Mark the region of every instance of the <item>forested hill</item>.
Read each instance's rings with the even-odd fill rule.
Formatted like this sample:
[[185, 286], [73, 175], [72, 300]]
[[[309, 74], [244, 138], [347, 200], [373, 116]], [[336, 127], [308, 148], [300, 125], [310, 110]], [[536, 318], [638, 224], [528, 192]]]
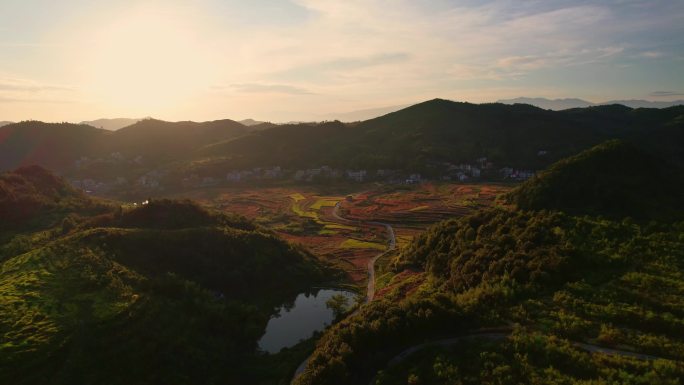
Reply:
[[[424, 170], [444, 162], [469, 162], [485, 156], [496, 165], [539, 170], [562, 158], [573, 155], [609, 139], [627, 140], [672, 162], [684, 163], [684, 106], [656, 109], [632, 109], [618, 104], [557, 111], [549, 111], [528, 105], [474, 104], [435, 99], [360, 123], [323, 122], [249, 127], [230, 120], [199, 123], [189, 122], [169, 122], [147, 119], [113, 132], [82, 125], [24, 122], [0, 127], [0, 169], [10, 169], [21, 165], [34, 163], [62, 172], [92, 178], [104, 175], [112, 179], [136, 171], [138, 176], [153, 169], [184, 170], [189, 164], [195, 173], [221, 176], [226, 170], [275, 166], [305, 168], [326, 165], [343, 168]], [[215, 169], [221, 173], [202, 172], [202, 167]], [[83, 156], [90, 157], [90, 162], [75, 163]]]
[[[275, 309], [301, 292], [332, 278], [332, 270], [307, 252], [290, 244], [242, 217], [209, 211], [190, 201], [156, 200], [142, 206], [134, 207], [98, 203], [99, 212], [89, 212], [76, 203], [90, 201], [68, 188], [62, 180], [37, 167], [5, 174], [0, 177], [1, 202], [34, 202], [32, 217], [57, 219], [27, 229], [0, 227], [0, 320], [0, 383], [44, 384], [47, 378], [53, 384], [96, 383], [119, 384], [142, 383], [256, 383], [272, 375], [257, 350], [257, 343]], [[0, 212], [0, 223], [8, 224], [5, 210]]]
[[20, 166], [37, 164], [52, 170], [63, 170], [72, 167], [75, 160], [84, 155], [88, 155], [96, 143], [100, 143], [110, 132], [85, 125], [78, 125], [67, 123], [46, 123], [35, 121], [26, 121], [0, 127], [0, 171], [8, 171]]
[[22, 231], [20, 230], [46, 228], [57, 225], [63, 218], [72, 213], [91, 215], [109, 210], [106, 205], [91, 198], [73, 188], [62, 179], [57, 177], [45, 169], [38, 166], [25, 166], [12, 171], [0, 174], [0, 234], [3, 230]]
[[253, 165], [268, 165], [299, 166], [327, 164], [333, 166], [375, 168], [419, 169], [436, 162], [466, 162], [484, 156], [499, 165], [540, 169], [559, 159], [573, 155], [609, 139], [619, 138], [631, 141], [651, 150], [659, 151], [661, 156], [682, 161], [684, 156], [680, 147], [675, 148], [672, 143], [684, 144], [684, 106], [661, 109], [633, 109], [618, 105], [611, 105], [561, 111], [549, 111], [528, 105], [473, 104], [437, 99], [422, 103], [373, 119], [352, 125], [333, 122], [314, 125], [302, 124], [276, 127], [208, 147], [199, 152], [198, 157], [227, 157], [226, 166], [247, 167]]
[[76, 161], [83, 157], [96, 158], [109, 158], [113, 152], [123, 159], [133, 160], [137, 159], [138, 165], [145, 164], [149, 167], [155, 167], [180, 159], [186, 159], [190, 152], [202, 146], [239, 136], [256, 129], [248, 127], [229, 119], [199, 123], [193, 122], [169, 122], [152, 119], [144, 119], [132, 125], [116, 131], [108, 131], [81, 124], [59, 123], [46, 123], [35, 121], [27, 121], [0, 127], [0, 170], [8, 170], [24, 165], [37, 164], [52, 170], [64, 172], [75, 168]]
[[508, 200], [522, 209], [533, 210], [556, 210], [578, 215], [602, 215], [618, 218], [630, 217], [638, 219], [684, 220], [684, 170], [648, 154], [625, 142], [615, 140], [604, 143], [570, 158], [561, 160], [509, 193]]

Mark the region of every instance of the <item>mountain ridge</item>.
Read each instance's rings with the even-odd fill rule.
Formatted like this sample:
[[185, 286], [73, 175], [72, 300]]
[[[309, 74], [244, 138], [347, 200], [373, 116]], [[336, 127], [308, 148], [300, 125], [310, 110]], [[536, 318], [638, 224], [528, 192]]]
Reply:
[[684, 105], [684, 100], [666, 101], [653, 101], [636, 99], [614, 100], [597, 103], [591, 102], [577, 98], [563, 98], [555, 99], [522, 97], [510, 99], [500, 99], [496, 103], [511, 104], [530, 104], [541, 108], [555, 110], [561, 110], [575, 108], [582, 108], [596, 106], [618, 104], [633, 108], [666, 108], [679, 105]]

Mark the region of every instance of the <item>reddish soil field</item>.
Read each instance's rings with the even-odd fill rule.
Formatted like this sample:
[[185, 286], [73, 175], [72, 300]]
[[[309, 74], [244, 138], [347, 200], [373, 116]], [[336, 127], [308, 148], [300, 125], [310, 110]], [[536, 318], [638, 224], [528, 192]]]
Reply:
[[[394, 228], [399, 250], [431, 224], [447, 218], [464, 215], [479, 207], [492, 205], [497, 195], [509, 190], [506, 186], [494, 185], [428, 184], [406, 186], [383, 187], [348, 196], [319, 195], [314, 189], [300, 188], [219, 188], [199, 190], [184, 195], [215, 209], [242, 215], [274, 231], [288, 241], [302, 245], [315, 255], [336, 265], [348, 272], [349, 279], [356, 284], [365, 285], [367, 278], [367, 266], [369, 259], [381, 252], [387, 246], [387, 235], [384, 227], [367, 224], [368, 220], [390, 223]], [[349, 220], [342, 220], [334, 215], [334, 205], [341, 201], [339, 215]]]
[[420, 227], [426, 223], [432, 223], [450, 217], [464, 215], [477, 208], [494, 204], [496, 196], [510, 190], [509, 186], [475, 184], [471, 185], [426, 183], [418, 186], [405, 187], [400, 190], [390, 191], [371, 191], [358, 194], [342, 203], [342, 211], [345, 216], [351, 219], [375, 220], [403, 225], [416, 225]]

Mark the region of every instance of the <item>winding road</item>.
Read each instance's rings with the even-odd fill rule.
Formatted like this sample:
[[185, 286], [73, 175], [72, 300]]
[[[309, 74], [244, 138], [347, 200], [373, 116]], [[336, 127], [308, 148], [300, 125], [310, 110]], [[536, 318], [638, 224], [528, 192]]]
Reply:
[[[394, 230], [390, 224], [372, 221], [355, 221], [344, 218], [339, 214], [339, 211], [341, 202], [337, 202], [332, 211], [332, 216], [341, 223], [345, 224], [362, 225], [382, 226], [386, 228], [388, 239], [388, 246], [386, 250], [370, 259], [368, 262], [368, 279], [366, 303], [371, 302], [375, 295], [375, 262], [381, 257], [393, 251], [396, 247], [396, 238]], [[296, 369], [291, 382], [293, 382], [305, 369], [308, 363], [309, 358], [307, 358]]]
[[385, 227], [389, 241], [387, 249], [369, 260], [368, 265], [368, 275], [367, 298], [366, 302], [370, 302], [374, 298], [375, 292], [375, 262], [381, 257], [393, 251], [396, 247], [396, 238], [394, 230], [392, 226], [386, 223], [371, 221], [355, 221], [344, 218], [339, 213], [340, 206], [341, 202], [337, 202], [332, 211], [332, 216], [340, 222], [342, 223], [349, 224], [362, 225], [362, 224]]
[[[390, 367], [400, 363], [415, 353], [429, 347], [443, 347], [455, 345], [465, 340], [477, 338], [491, 340], [502, 340], [508, 337], [513, 330], [509, 328], [501, 328], [500, 331], [485, 330], [484, 329], [465, 335], [435, 340], [411, 346], [405, 349], [388, 361], [386, 367]], [[649, 361], [666, 358], [629, 351], [608, 348], [580, 342], [571, 341], [572, 345], [582, 350], [592, 353], [599, 353], [634, 358], [640, 360], [647, 360]], [[374, 385], [376, 377], [375, 375], [369, 384]]]

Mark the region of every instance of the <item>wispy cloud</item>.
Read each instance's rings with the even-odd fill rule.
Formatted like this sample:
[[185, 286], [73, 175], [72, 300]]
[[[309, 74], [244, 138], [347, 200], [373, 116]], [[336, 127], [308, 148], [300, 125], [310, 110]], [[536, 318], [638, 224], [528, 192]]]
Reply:
[[42, 83], [28, 79], [9, 76], [0, 76], [0, 101], [7, 103], [73, 103], [73, 98], [75, 91], [74, 87]]
[[224, 90], [229, 89], [245, 93], [273, 93], [295, 95], [314, 95], [314, 93], [306, 89], [289, 85], [277, 84], [244, 83], [242, 84], [232, 84], [228, 86], [215, 86], [214, 89], [219, 90]]
[[7, 97], [0, 95], [0, 102], [7, 103], [29, 103], [52, 104], [71, 104], [76, 102], [72, 100], [53, 99], [31, 98], [19, 98]]
[[405, 63], [410, 60], [410, 54], [403, 52], [393, 52], [389, 53], [383, 53], [366, 56], [356, 56], [340, 57], [314, 61], [304, 64], [296, 64], [289, 68], [271, 73], [265, 75], [267, 78], [289, 80], [303, 82], [307, 83], [312, 82], [330, 82], [339, 79], [349, 79], [361, 74], [361, 76], [368, 74], [369, 69], [374, 68], [386, 68], [393, 65]]
[[[93, 107], [108, 112], [113, 104], [127, 115], [140, 108], [140, 100], [155, 100], [150, 105], [161, 110], [136, 112], [146, 114], [186, 119], [193, 113], [206, 117], [236, 114], [269, 119], [306, 119], [312, 112], [353, 110], [410, 103], [422, 99], [442, 97], [473, 101], [487, 101], [530, 94], [552, 97], [581, 97], [595, 100], [637, 97], [656, 89], [682, 89], [681, 64], [684, 59], [684, 1], [586, 0], [577, 1], [453, 0], [418, 1], [406, 0], [272, 0], [260, 2], [200, 1], [189, 8], [184, 2], [174, 0], [141, 7], [150, 11], [138, 14], [146, 29], [150, 14], [189, 38], [185, 45], [173, 42], [172, 57], [195, 58], [169, 77], [189, 80], [187, 88], [196, 92], [179, 93], [175, 107], [159, 98], [130, 98], [126, 86], [110, 81], [110, 71], [89, 64], [100, 48], [115, 58], [124, 57], [97, 38], [100, 29], [119, 31], [117, 24], [131, 19], [132, 7], [112, 6], [112, 2], [98, 2], [99, 14], [87, 20], [56, 16], [47, 21], [59, 20], [65, 31], [44, 29], [40, 33], [18, 34], [31, 29], [7, 16], [0, 26], [0, 48], [6, 47], [0, 63], [0, 97], [16, 100], [95, 100]], [[157, 55], [144, 45], [133, 61], [122, 59], [130, 72], [142, 74], [139, 82], [131, 82], [130, 87], [147, 82], [153, 91], [168, 84], [164, 81], [152, 82], [160, 70], [155, 65], [142, 68], [147, 56]], [[22, 73], [7, 80], [1, 72], [5, 64], [21, 68], [22, 60], [32, 60]], [[22, 2], [8, 2], [0, 19], [18, 6], [29, 16], [32, 10]], [[54, 12], [74, 13], [80, 6], [54, 6]], [[104, 79], [101, 86], [92, 86], [91, 79]], [[678, 96], [676, 91], [671, 94], [651, 95], [657, 97]], [[297, 96], [317, 95], [303, 102]], [[42, 47], [57, 43], [67, 48]], [[23, 82], [22, 77], [45, 80]], [[80, 80], [72, 87], [61, 84]], [[105, 69], [112, 61], [102, 60]], [[5, 107], [10, 114], [17, 108]]]
[[649, 96], [656, 97], [671, 97], [678, 96], [676, 97], [684, 96], [684, 93], [677, 92], [671, 91], [654, 91], [649, 94]]
[[73, 91], [73, 88], [69, 87], [52, 85], [42, 84], [37, 83], [29, 81], [13, 79], [0, 79], [0, 91], [13, 91], [28, 92], [32, 93], [44, 91]]
[[638, 56], [648, 58], [660, 58], [666, 55], [662, 52], [658, 51], [643, 51], [645, 52], [641, 52]]

